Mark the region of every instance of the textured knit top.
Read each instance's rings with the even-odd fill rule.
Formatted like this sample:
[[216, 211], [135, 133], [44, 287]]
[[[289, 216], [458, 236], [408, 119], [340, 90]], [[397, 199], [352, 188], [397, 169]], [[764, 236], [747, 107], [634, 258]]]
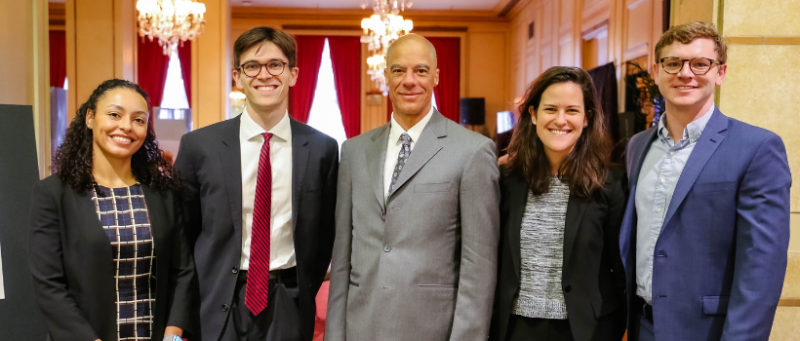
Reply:
[[534, 195], [529, 191], [521, 226], [520, 237], [521, 264], [520, 274], [521, 280], [519, 292], [513, 303], [513, 314], [530, 318], [555, 319], [567, 319], [567, 312], [561, 287], [565, 222], [569, 196], [569, 190], [568, 185], [561, 182], [557, 177], [552, 177], [549, 191], [542, 195]]
[[137, 184], [132, 186], [113, 189], [97, 185], [93, 191], [93, 198], [100, 222], [109, 240], [116, 272], [108, 276], [114, 276], [116, 285], [116, 300], [118, 340], [150, 340], [152, 333], [153, 315], [155, 311], [155, 253], [148, 212], [141, 186]]

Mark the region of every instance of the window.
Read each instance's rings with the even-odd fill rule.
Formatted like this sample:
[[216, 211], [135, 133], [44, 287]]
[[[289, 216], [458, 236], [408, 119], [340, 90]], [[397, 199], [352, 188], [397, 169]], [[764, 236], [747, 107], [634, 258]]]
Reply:
[[323, 50], [321, 63], [316, 87], [314, 97], [307, 124], [312, 127], [332, 137], [341, 145], [347, 138], [345, 133], [335, 87], [332, 65], [328, 40], [326, 38]]
[[165, 85], [158, 118], [162, 120], [185, 120], [185, 110], [190, 108], [186, 94], [182, 76], [181, 63], [176, 49], [172, 49], [172, 53], [170, 57]]

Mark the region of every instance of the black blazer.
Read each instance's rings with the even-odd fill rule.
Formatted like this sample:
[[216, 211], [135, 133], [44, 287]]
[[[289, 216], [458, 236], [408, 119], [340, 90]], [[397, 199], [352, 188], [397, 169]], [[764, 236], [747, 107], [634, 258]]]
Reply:
[[[175, 166], [184, 178], [183, 202], [187, 224], [187, 231], [194, 253], [199, 283], [201, 332], [203, 341], [218, 340], [229, 314], [235, 288], [242, 249], [242, 190], [241, 157], [239, 136], [240, 116], [183, 135]], [[334, 215], [338, 166], [338, 143], [332, 138], [306, 125], [292, 119], [290, 124], [292, 133], [292, 216], [299, 292], [300, 330], [304, 340], [312, 340], [316, 310], [315, 297], [323, 281], [331, 259], [334, 236]]]
[[[89, 191], [81, 193], [75, 191], [54, 174], [34, 185], [29, 228], [29, 258], [36, 299], [45, 319], [50, 338], [55, 341], [92, 340], [100, 339], [104, 341], [117, 340], [115, 267], [110, 243], [101, 225]], [[171, 192], [160, 193], [142, 185], [150, 221], [156, 256], [156, 278], [165, 280], [156, 280], [156, 296], [152, 340], [161, 340], [166, 326], [171, 325], [183, 328], [187, 334], [191, 334], [189, 319], [191, 307], [188, 291], [194, 275], [194, 268], [180, 222], [176, 220], [176, 206]]]
[[[603, 189], [596, 191], [589, 201], [570, 194], [566, 216], [562, 277], [562, 287], [573, 337], [578, 341], [601, 340], [620, 340], [624, 334], [626, 314], [625, 303], [625, 276], [618, 247], [619, 231], [625, 207], [624, 176], [623, 172], [611, 171]], [[520, 288], [520, 231], [527, 200], [529, 186], [524, 179], [516, 175], [506, 175], [501, 180], [501, 237], [499, 253], [499, 271], [494, 315], [489, 340], [505, 341], [509, 333], [508, 322], [513, 306], [513, 301]]]

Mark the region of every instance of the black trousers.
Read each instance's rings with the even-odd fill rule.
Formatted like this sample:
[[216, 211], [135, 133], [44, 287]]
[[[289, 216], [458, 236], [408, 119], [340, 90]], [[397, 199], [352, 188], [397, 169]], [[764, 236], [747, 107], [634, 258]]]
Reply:
[[541, 319], [537, 318], [529, 318], [511, 314], [509, 320], [507, 341], [574, 341], [568, 320]]
[[258, 315], [254, 315], [245, 305], [245, 297], [247, 282], [247, 271], [240, 271], [229, 316], [221, 334], [220, 341], [290, 341], [301, 340], [299, 305], [299, 292], [296, 274], [296, 267], [284, 270], [272, 271], [269, 283], [268, 307]]

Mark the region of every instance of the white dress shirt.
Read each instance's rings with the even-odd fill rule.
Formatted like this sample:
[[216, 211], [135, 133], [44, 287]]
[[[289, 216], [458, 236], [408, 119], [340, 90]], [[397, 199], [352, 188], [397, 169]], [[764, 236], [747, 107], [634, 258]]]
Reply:
[[[288, 112], [283, 117], [269, 132], [273, 134], [270, 143], [270, 157], [272, 174], [271, 211], [270, 225], [271, 229], [270, 250], [270, 270], [286, 269], [296, 266], [295, 250], [293, 241], [292, 218], [292, 134]], [[242, 251], [240, 269], [246, 271], [249, 267], [250, 249], [254, 206], [259, 159], [264, 141], [263, 133], [266, 132], [249, 116], [246, 107], [241, 116], [240, 134], [242, 183]]]
[[393, 172], [398, 160], [398, 156], [402, 146], [402, 141], [400, 137], [404, 133], [408, 133], [411, 139], [410, 145], [413, 155], [413, 150], [423, 130], [431, 118], [434, 109], [432, 105], [430, 110], [422, 120], [406, 131], [396, 121], [393, 112], [391, 118], [389, 136], [384, 167], [384, 200], [387, 199]]

